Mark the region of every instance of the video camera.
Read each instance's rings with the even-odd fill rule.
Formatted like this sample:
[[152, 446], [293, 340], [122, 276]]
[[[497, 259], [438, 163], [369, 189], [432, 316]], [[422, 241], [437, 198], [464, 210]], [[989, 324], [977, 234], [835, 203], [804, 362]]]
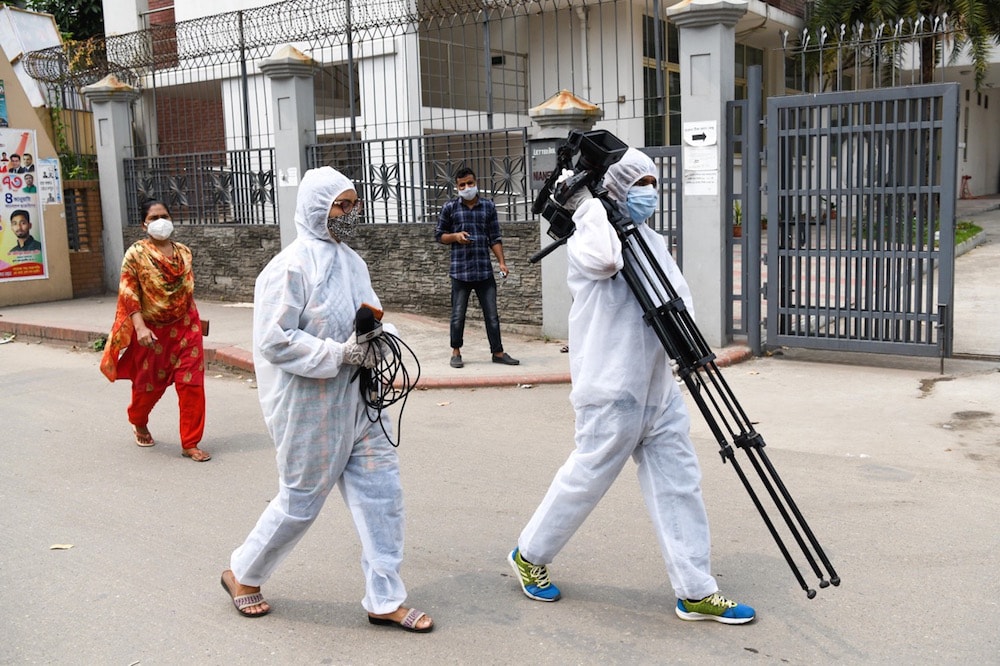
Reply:
[[[575, 232], [575, 225], [572, 220], [573, 212], [565, 208], [565, 204], [583, 187], [587, 187], [596, 198], [603, 194], [600, 184], [608, 168], [620, 160], [629, 147], [608, 130], [594, 130], [590, 131], [572, 130], [566, 141], [557, 148], [557, 167], [552, 171], [532, 205], [532, 213], [541, 215], [550, 224], [547, 234], [556, 242], [544, 248], [529, 259], [530, 263], [536, 263], [566, 241]], [[556, 184], [565, 169], [573, 171], [573, 176]], [[571, 164], [576, 154], [580, 154], [575, 167]]]

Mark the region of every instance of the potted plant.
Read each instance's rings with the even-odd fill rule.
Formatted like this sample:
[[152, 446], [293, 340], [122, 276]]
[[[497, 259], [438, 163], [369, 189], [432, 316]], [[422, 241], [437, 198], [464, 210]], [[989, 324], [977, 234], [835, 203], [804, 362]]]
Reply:
[[733, 238], [742, 238], [742, 208], [740, 200], [733, 201]]

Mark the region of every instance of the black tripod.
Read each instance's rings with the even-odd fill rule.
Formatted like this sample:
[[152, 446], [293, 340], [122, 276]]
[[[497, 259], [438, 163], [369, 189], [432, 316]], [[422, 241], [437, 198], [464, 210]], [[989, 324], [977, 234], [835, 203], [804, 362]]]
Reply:
[[[814, 573], [820, 579], [819, 588], [840, 584], [840, 579], [767, 455], [763, 438], [754, 428], [715, 363], [715, 357], [635, 224], [606, 199], [602, 199], [610, 221], [617, 231], [623, 246], [623, 277], [643, 308], [645, 321], [652, 327], [667, 352], [678, 364], [680, 374], [719, 445], [722, 461], [731, 463], [801, 587], [811, 599], [817, 592], [808, 586], [736, 457], [734, 446], [744, 451]], [[828, 581], [817, 562], [817, 557], [830, 577]]]
[[[743, 450], [819, 581], [819, 588], [839, 585], [840, 579], [766, 454], [764, 439], [755, 430], [715, 363], [715, 354], [711, 351], [675, 289], [634, 222], [621, 214], [603, 191], [597, 194], [622, 243], [624, 264], [621, 274], [642, 307], [647, 325], [651, 326], [668, 354], [678, 365], [678, 371], [719, 445], [723, 463], [730, 462], [744, 486], [798, 582], [809, 598], [815, 597], [816, 591], [808, 586], [737, 458], [734, 446]], [[570, 238], [575, 228], [563, 221], [558, 240], [532, 257], [533, 264]], [[576, 191], [595, 182], [595, 178], [581, 170], [579, 180], [560, 196], [559, 205]], [[559, 218], [550, 207], [548, 218]], [[816, 559], [820, 561], [828, 574], [823, 573]]]

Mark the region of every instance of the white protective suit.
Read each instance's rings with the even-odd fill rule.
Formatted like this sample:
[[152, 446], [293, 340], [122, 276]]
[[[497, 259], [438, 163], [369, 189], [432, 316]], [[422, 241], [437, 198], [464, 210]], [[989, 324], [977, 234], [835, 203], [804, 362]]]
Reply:
[[381, 426], [368, 420], [357, 383], [349, 380], [357, 366], [344, 363], [344, 344], [353, 334], [356, 312], [363, 302], [380, 307], [365, 261], [348, 246], [331, 238], [326, 226], [332, 202], [355, 185], [330, 166], [305, 172], [299, 187], [295, 217], [298, 237], [268, 263], [256, 280], [254, 302], [254, 357], [259, 397], [266, 425], [275, 443], [279, 482], [278, 495], [270, 502], [243, 545], [232, 553], [231, 566], [237, 580], [248, 586], [261, 586], [306, 532], [336, 484], [352, 514], [362, 545], [362, 566], [367, 588], [362, 604], [369, 613], [391, 614], [405, 601], [406, 591], [400, 576], [404, 536], [404, 515], [397, 455], [383, 431], [392, 432], [388, 415], [383, 413]]
[[[672, 375], [667, 354], [651, 327], [644, 323], [642, 307], [618, 271], [623, 267], [621, 243], [600, 201], [592, 199], [583, 203], [572, 216], [577, 229], [568, 241], [568, 283], [573, 299], [569, 320], [570, 367], [573, 387], [570, 398], [576, 413], [575, 449], [558, 472], [540, 505], [521, 534], [518, 543], [523, 559], [536, 564], [549, 564], [570, 539], [616, 479], [630, 456], [635, 460], [641, 488], [677, 598], [700, 599], [719, 590], [710, 572], [710, 541], [708, 523], [700, 489], [701, 470], [690, 437], [690, 418], [681, 392]], [[644, 175], [656, 176], [655, 164], [640, 151], [630, 148], [620, 161], [609, 168], [603, 181], [612, 199], [622, 206], [629, 188]], [[637, 227], [693, 316], [691, 293], [662, 236], [645, 224]]]

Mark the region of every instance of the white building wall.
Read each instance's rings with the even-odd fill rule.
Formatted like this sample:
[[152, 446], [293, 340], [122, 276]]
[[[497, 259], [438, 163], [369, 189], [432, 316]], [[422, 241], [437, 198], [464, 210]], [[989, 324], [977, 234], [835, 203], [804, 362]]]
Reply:
[[208, 3], [204, 0], [174, 0], [174, 14], [177, 22], [254, 8], [274, 4], [276, 0], [212, 0]]
[[146, 0], [102, 0], [105, 31], [106, 35], [128, 34], [144, 28], [145, 24], [140, 14], [148, 9]]
[[968, 185], [973, 196], [1000, 193], [1000, 88], [988, 88], [978, 93], [973, 89], [966, 88], [961, 93], [959, 128], [958, 180], [958, 191], [961, 192], [962, 176], [971, 176]]

